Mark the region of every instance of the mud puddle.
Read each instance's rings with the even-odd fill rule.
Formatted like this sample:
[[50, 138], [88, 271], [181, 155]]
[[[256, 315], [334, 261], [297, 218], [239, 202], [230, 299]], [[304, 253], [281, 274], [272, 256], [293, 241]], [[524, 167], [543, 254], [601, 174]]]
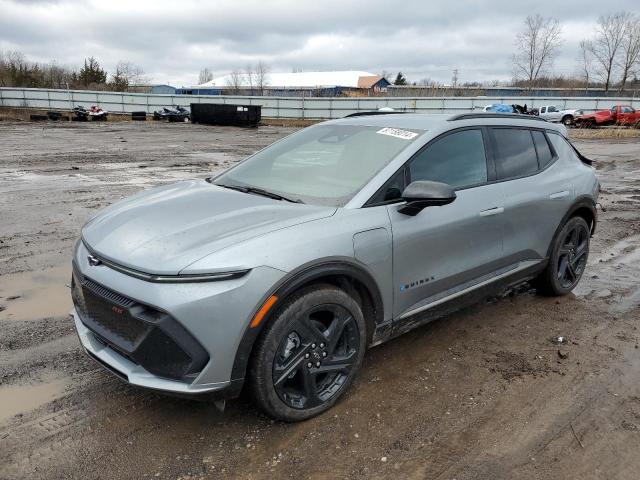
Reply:
[[70, 265], [64, 264], [59, 266], [43, 270], [4, 275], [0, 278], [0, 320], [30, 320], [60, 316], [67, 314], [73, 308], [68, 287], [70, 280]]
[[49, 377], [45, 381], [34, 384], [15, 385], [0, 387], [0, 423], [5, 421], [18, 414], [23, 414], [43, 405], [63, 395], [65, 390], [69, 383], [68, 380], [53, 377]]

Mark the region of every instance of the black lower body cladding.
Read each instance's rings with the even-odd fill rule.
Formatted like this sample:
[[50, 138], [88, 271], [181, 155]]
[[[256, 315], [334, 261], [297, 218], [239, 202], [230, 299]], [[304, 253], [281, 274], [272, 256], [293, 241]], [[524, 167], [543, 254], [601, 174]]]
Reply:
[[204, 103], [191, 103], [191, 119], [192, 123], [198, 123], [214, 125], [232, 126], [253, 127], [257, 126], [261, 119], [261, 106], [255, 105], [210, 104]]

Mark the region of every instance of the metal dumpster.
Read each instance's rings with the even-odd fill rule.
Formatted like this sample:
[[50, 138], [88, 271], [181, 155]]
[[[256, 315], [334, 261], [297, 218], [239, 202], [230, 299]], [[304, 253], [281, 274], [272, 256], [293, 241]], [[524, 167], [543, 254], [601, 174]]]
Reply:
[[257, 126], [261, 119], [261, 106], [253, 105], [218, 104], [198, 103], [191, 103], [191, 122], [204, 124], [251, 127]]

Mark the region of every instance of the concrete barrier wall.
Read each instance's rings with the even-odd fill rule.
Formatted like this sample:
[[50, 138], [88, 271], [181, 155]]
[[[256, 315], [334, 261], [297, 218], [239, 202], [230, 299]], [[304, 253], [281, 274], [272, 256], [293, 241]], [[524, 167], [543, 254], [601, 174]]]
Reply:
[[592, 111], [609, 108], [616, 104], [628, 104], [640, 110], [640, 99], [631, 98], [555, 97], [379, 97], [345, 98], [314, 97], [310, 98], [290, 97], [172, 95], [66, 90], [11, 88], [2, 87], [0, 91], [0, 106], [57, 110], [68, 110], [80, 105], [87, 107], [97, 105], [108, 111], [118, 113], [127, 113], [135, 111], [144, 111], [150, 113], [164, 106], [179, 105], [188, 107], [190, 103], [224, 103], [262, 106], [262, 116], [269, 118], [304, 119], [321, 119], [340, 118], [351, 113], [374, 110], [385, 107], [390, 107], [400, 111], [424, 113], [461, 113], [480, 109], [488, 104], [497, 103], [526, 105], [530, 108], [545, 105], [555, 105]]

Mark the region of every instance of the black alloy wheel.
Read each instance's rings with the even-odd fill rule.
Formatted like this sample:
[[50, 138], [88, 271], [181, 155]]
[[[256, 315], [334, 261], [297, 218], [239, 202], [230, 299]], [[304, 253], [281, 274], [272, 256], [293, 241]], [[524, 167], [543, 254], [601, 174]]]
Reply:
[[256, 404], [266, 413], [278, 419], [291, 422], [308, 419], [330, 408], [350, 386], [360, 366], [366, 347], [366, 325], [360, 304], [356, 299], [340, 288], [327, 284], [317, 284], [302, 289], [274, 306], [273, 318], [269, 318], [255, 346], [249, 371], [249, 384]]
[[575, 216], [569, 219], [557, 233], [552, 244], [549, 260], [545, 269], [534, 282], [541, 293], [554, 296], [566, 295], [575, 288], [583, 274], [587, 264], [591, 230], [589, 225], [584, 218]]
[[572, 289], [578, 283], [586, 265], [589, 245], [589, 231], [585, 224], [581, 223], [575, 223], [570, 230], [565, 233], [563, 241], [558, 253], [556, 270], [558, 280], [562, 288], [567, 289]]
[[358, 358], [359, 340], [359, 331], [353, 316], [342, 306], [335, 304], [323, 304], [311, 308], [301, 314], [291, 326], [291, 330], [281, 341], [273, 362], [273, 382], [275, 390], [282, 401], [292, 408], [303, 409], [313, 408], [331, 399], [345, 383]]

